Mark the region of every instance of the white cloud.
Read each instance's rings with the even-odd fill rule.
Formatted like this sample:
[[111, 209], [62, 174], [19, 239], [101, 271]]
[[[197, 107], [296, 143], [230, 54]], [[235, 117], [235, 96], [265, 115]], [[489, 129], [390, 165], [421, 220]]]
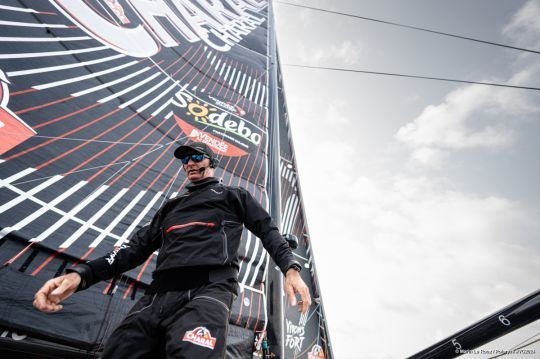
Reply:
[[359, 63], [362, 53], [362, 49], [359, 43], [347, 40], [337, 44], [333, 44], [329, 46], [319, 47], [307, 47], [303, 45], [298, 46], [299, 56], [303, 64], [318, 65], [328, 65], [329, 62], [333, 61], [337, 61], [342, 64], [353, 65]]
[[530, 0], [513, 16], [509, 24], [503, 28], [503, 33], [509, 37], [521, 46], [528, 46], [536, 48], [540, 45], [540, 37], [537, 35], [540, 34], [540, 1], [536, 0]]
[[437, 168], [442, 168], [444, 160], [448, 157], [448, 154], [444, 151], [435, 148], [425, 147], [418, 147], [420, 148], [414, 149], [410, 157], [413, 163], [420, 164], [426, 166]]
[[[339, 137], [351, 129], [354, 121], [346, 121], [335, 134], [331, 132], [332, 124], [346, 112], [345, 104], [336, 101], [328, 103], [326, 112], [318, 113], [312, 98], [290, 96], [289, 101], [294, 111], [293, 130], [307, 215], [329, 328], [335, 356], [341, 358], [375, 358], [401, 358], [412, 354], [536, 289], [536, 280], [529, 274], [540, 271], [540, 249], [529, 244], [540, 236], [540, 229], [534, 216], [519, 203], [499, 196], [481, 196], [458, 192], [447, 180], [399, 175], [398, 168], [386, 175], [358, 175], [360, 169], [354, 159], [359, 157], [355, 144], [344, 141]], [[442, 162], [448, 154], [445, 150], [420, 142], [414, 150], [418, 160]], [[497, 102], [472, 89], [450, 95], [448, 103], [452, 104], [461, 96], [479, 98], [485, 103]], [[479, 141], [465, 131], [471, 146]], [[477, 110], [473, 102], [470, 109], [455, 111], [459, 113]], [[449, 148], [455, 142], [447, 140]]]
[[494, 121], [483, 126], [475, 126], [475, 120], [480, 119], [482, 115], [494, 114], [501, 111], [506, 111], [505, 107], [501, 105], [494, 93], [496, 90], [483, 86], [470, 86], [453, 91], [447, 95], [443, 103], [435, 106], [431, 105], [425, 108], [421, 115], [412, 122], [400, 128], [395, 137], [400, 141], [416, 148], [421, 147], [432, 147], [444, 149], [481, 148], [496, 148], [506, 146], [511, 143], [512, 139], [508, 132]]
[[[470, 85], [455, 90], [449, 93], [440, 104], [427, 106], [415, 120], [403, 126], [397, 132], [394, 138], [413, 149], [411, 159], [415, 164], [430, 166], [440, 166], [442, 161], [449, 153], [466, 149], [479, 149], [500, 150], [511, 146], [516, 138], [516, 129], [521, 121], [536, 119], [533, 115], [537, 115], [540, 111], [540, 107], [531, 94], [524, 90], [491, 87], [478, 85]], [[518, 85], [525, 83], [532, 78], [537, 78], [540, 73], [540, 66], [532, 65], [513, 75], [508, 82]]]
[[[535, 94], [530, 91], [478, 85], [469, 85], [457, 89], [449, 93], [440, 104], [427, 106], [418, 117], [398, 130], [394, 137], [400, 142], [412, 148], [411, 160], [413, 164], [440, 168], [452, 152], [474, 149], [502, 150], [511, 146], [519, 136], [517, 128], [521, 121], [537, 119], [540, 108]], [[523, 46], [540, 46], [540, 0], [530, 0], [513, 16], [511, 21], [504, 29], [503, 33]], [[515, 85], [527, 86], [540, 75], [540, 66], [534, 57], [516, 55], [515, 60], [518, 70], [505, 82]], [[502, 79], [492, 78], [485, 81], [505, 83]]]
[[[325, 208], [324, 213], [310, 213], [310, 227], [317, 237], [314, 247], [336, 358], [355, 358], [354, 351], [345, 349], [361, 341], [363, 357], [381, 358], [390, 357], [404, 357], [464, 327], [520, 297], [536, 289], [536, 281], [530, 274], [540, 271], [539, 252], [525, 243], [535, 240], [540, 233], [534, 218], [520, 204], [501, 197], [469, 195], [448, 189], [445, 183], [426, 178], [399, 176], [393, 178], [364, 176], [348, 179], [320, 166], [316, 174], [306, 174], [310, 180], [305, 191], [310, 193], [315, 186], [325, 190], [309, 200]], [[526, 235], [520, 238], [516, 235], [515, 228], [521, 228]], [[386, 345], [397, 340], [401, 343], [398, 347]], [[336, 272], [342, 279], [337, 282]], [[336, 269], [336, 257], [340, 263]], [[348, 320], [353, 314], [356, 320]]]

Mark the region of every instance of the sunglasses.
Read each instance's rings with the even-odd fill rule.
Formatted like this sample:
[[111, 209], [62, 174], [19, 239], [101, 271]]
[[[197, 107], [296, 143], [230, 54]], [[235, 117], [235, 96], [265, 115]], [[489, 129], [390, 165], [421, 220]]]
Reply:
[[203, 154], [189, 154], [191, 155], [187, 155], [182, 158], [181, 159], [181, 160], [184, 165], [189, 163], [190, 158], [193, 162], [197, 163], [200, 162], [205, 158], [211, 158], [207, 155]]

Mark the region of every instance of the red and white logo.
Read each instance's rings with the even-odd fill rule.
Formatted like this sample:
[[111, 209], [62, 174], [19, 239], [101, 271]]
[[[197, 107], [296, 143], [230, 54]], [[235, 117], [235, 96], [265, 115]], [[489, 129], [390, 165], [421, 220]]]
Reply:
[[322, 347], [319, 345], [315, 344], [312, 348], [310, 352], [308, 354], [308, 359], [325, 359], [324, 351]]
[[36, 132], [14, 113], [8, 108], [9, 96], [9, 90], [8, 86], [10, 82], [4, 72], [0, 69], [0, 154], [2, 154], [21, 143], [25, 141], [36, 134]]
[[216, 338], [211, 336], [210, 331], [206, 328], [201, 326], [189, 331], [186, 331], [182, 340], [190, 342], [194, 344], [208, 348], [213, 350], [215, 346], [216, 342]]
[[175, 120], [180, 127], [184, 133], [188, 135], [190, 139], [196, 142], [202, 142], [210, 146], [212, 150], [221, 155], [226, 156], [243, 156], [248, 155], [246, 151], [225, 141], [217, 136], [213, 135], [206, 131], [197, 128], [193, 125], [183, 120], [179, 116], [174, 115]]

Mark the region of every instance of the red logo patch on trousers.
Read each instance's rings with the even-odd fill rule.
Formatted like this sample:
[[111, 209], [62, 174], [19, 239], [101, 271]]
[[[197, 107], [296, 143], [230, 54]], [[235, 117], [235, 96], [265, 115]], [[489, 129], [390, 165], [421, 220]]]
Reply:
[[212, 337], [210, 332], [207, 328], [200, 326], [202, 327], [197, 327], [192, 330], [188, 330], [184, 335], [182, 340], [190, 342], [194, 344], [208, 348], [212, 350], [214, 349], [216, 342], [216, 338]]

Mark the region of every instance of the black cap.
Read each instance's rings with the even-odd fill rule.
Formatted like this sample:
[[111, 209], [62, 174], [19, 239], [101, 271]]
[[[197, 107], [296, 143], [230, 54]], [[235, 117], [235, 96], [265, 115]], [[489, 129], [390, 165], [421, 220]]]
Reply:
[[215, 155], [208, 145], [202, 142], [195, 142], [179, 146], [174, 152], [174, 157], [181, 159], [188, 155], [193, 153], [197, 153], [206, 154], [210, 159], [211, 166], [215, 168], [216, 160]]

